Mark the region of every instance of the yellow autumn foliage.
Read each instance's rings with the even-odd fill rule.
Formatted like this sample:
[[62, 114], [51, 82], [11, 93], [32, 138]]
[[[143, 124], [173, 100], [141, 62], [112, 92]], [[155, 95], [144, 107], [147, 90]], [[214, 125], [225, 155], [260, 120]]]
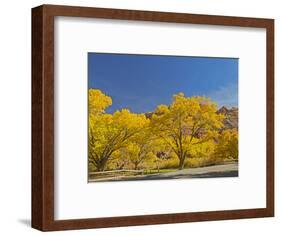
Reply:
[[187, 97], [182, 93], [174, 95], [172, 102], [169, 106], [165, 105], [159, 105], [149, 118], [144, 114], [131, 113], [128, 109], [117, 110], [112, 115], [105, 112], [106, 108], [112, 104], [112, 99], [101, 91], [97, 89], [89, 89], [89, 106], [88, 151], [90, 168], [95, 171], [131, 169], [169, 169], [194, 167], [208, 165], [217, 161], [231, 158], [237, 160], [238, 158], [238, 134], [237, 130], [226, 130], [222, 131], [223, 125], [224, 115], [217, 113], [217, 105], [209, 99], [205, 97]]
[[227, 129], [229, 130], [224, 130], [218, 138], [218, 141], [216, 146], [215, 153], [214, 155], [218, 158], [223, 159], [232, 159], [237, 160], [238, 158], [238, 133], [237, 129]]
[[92, 115], [97, 115], [105, 112], [105, 110], [108, 106], [112, 105], [112, 98], [104, 94], [101, 90], [95, 89], [89, 89], [88, 92], [88, 106], [89, 114]]
[[192, 156], [192, 150], [197, 146], [215, 138], [218, 134], [218, 130], [223, 126], [224, 115], [217, 113], [217, 105], [210, 100], [204, 97], [187, 97], [182, 93], [174, 95], [172, 104], [169, 106], [161, 105], [157, 108], [155, 113], [152, 117], [151, 124], [154, 133], [166, 142], [166, 144], [170, 146], [178, 158], [179, 164], [179, 169], [184, 168], [186, 158]]

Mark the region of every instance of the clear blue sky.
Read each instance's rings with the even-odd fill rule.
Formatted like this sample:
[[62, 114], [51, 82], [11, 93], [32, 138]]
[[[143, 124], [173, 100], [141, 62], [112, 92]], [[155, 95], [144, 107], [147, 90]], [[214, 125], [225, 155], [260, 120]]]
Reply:
[[112, 97], [113, 105], [105, 111], [111, 113], [118, 109], [127, 108], [136, 113], [140, 113], [152, 111], [160, 104], [170, 104], [172, 99], [172, 95], [177, 93], [182, 92], [187, 96], [206, 96], [218, 103], [219, 107], [224, 106], [230, 107], [234, 106], [238, 106], [238, 58], [221, 58], [199, 57], [144, 55], [122, 54], [88, 53], [88, 84], [89, 88], [96, 88], [101, 90], [106, 94]]

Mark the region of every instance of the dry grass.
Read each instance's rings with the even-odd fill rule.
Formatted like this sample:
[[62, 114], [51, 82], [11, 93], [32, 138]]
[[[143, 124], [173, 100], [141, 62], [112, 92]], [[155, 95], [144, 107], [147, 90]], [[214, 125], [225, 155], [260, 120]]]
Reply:
[[[228, 161], [228, 160], [223, 159], [212, 156], [208, 156], [210, 157], [191, 158], [187, 159], [185, 162], [185, 168], [193, 168], [209, 166], [215, 165], [222, 164]], [[163, 161], [162, 161], [159, 167], [161, 169], [177, 169], [179, 164], [179, 163], [178, 159], [175, 158], [167, 160]]]

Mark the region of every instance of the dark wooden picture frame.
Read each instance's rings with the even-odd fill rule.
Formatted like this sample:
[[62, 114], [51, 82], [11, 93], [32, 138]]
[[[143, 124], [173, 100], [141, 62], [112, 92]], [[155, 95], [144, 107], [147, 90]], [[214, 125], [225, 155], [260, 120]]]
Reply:
[[[176, 13], [143, 11], [79, 7], [48, 5], [43, 5], [32, 9], [32, 227], [44, 231], [78, 229], [125, 226], [174, 223], [202, 221], [236, 219], [264, 217], [270, 217], [274, 216], [274, 20], [270, 19], [264, 19], [237, 17], [203, 15]], [[250, 209], [243, 209], [219, 211], [187, 213], [163, 214], [100, 218], [65, 220], [55, 220], [54, 217], [54, 18], [57, 16], [82, 17], [140, 21], [163, 22], [230, 26], [261, 28], [266, 28], [266, 208]]]

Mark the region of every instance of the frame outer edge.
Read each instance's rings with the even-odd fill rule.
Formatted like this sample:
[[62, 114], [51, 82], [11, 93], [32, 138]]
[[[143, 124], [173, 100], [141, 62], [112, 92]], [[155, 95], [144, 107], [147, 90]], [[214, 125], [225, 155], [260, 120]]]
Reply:
[[32, 167], [32, 209], [31, 226], [36, 229], [42, 230], [43, 224], [43, 213], [44, 209], [43, 198], [43, 165], [42, 128], [42, 105], [43, 63], [43, 11], [42, 7], [32, 8]]
[[54, 19], [53, 15], [49, 13], [45, 5], [43, 5], [32, 9], [32, 221], [31, 226], [36, 229], [43, 231], [51, 230], [54, 223], [54, 23]]
[[266, 100], [267, 118], [266, 124], [267, 132], [267, 164], [266, 168], [267, 172], [267, 188], [266, 205], [268, 216], [273, 217], [275, 213], [274, 198], [275, 200], [274, 191], [275, 193], [274, 186], [274, 178], [275, 174], [274, 165], [274, 123], [274, 96], [275, 98], [274, 91], [274, 19], [268, 21], [268, 24], [266, 28], [266, 49], [267, 53], [266, 64], [267, 69], [266, 74], [267, 79], [266, 84], [266, 90], [267, 94], [266, 96], [267, 102]]
[[45, 231], [52, 229], [54, 224], [54, 182], [55, 184], [54, 175], [54, 140], [55, 136], [54, 123], [54, 105], [55, 101], [54, 86], [54, 22], [54, 16], [48, 9], [45, 4], [42, 6], [43, 18], [43, 26], [42, 32], [43, 38], [42, 40], [43, 44], [43, 56], [42, 54], [43, 62], [43, 69], [42, 74], [43, 78], [42, 97], [43, 100], [42, 105], [42, 110], [43, 118], [42, 116], [43, 130], [42, 136], [43, 154], [42, 158], [43, 162], [43, 199], [43, 225], [42, 230]]

